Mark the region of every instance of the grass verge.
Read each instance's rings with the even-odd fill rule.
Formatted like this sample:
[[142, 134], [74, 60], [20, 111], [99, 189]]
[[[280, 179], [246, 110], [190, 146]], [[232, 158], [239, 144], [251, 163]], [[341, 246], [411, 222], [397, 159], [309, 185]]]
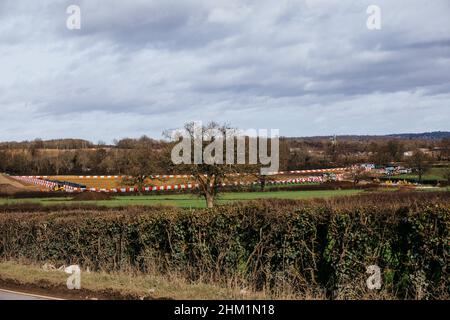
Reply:
[[188, 283], [180, 277], [172, 275], [166, 277], [154, 275], [119, 272], [110, 273], [82, 271], [81, 282], [81, 290], [67, 290], [66, 282], [69, 275], [60, 270], [44, 270], [42, 266], [8, 261], [0, 262], [0, 288], [69, 299], [92, 299], [96, 300], [111, 299], [115, 300], [132, 299], [137, 300], [174, 299], [178, 300], [189, 299], [203, 300], [208, 299], [268, 299], [263, 292], [252, 293], [238, 288], [230, 283], [228, 288], [201, 283]]

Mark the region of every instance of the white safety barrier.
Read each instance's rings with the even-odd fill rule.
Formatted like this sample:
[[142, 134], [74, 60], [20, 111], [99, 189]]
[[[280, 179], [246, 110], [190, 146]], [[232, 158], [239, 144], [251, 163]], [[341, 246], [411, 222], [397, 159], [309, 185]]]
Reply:
[[[56, 183], [49, 181], [33, 177], [25, 176], [12, 176], [10, 177], [27, 183], [36, 185], [44, 187], [48, 189], [52, 190], [59, 185]], [[64, 189], [68, 192], [83, 191], [82, 189], [73, 187], [68, 185], [64, 185]]]
[[[125, 193], [140, 192], [139, 188], [133, 187], [113, 188], [109, 189], [105, 188], [86, 188], [86, 189], [71, 187], [73, 186], [64, 185], [65, 190], [69, 192], [81, 192], [85, 191], [113, 193]], [[320, 176], [313, 176], [309, 177], [305, 177], [293, 179], [281, 180], [271, 180], [266, 182], [266, 184], [276, 185], [277, 184], [287, 184], [310, 183], [314, 182], [319, 183], [324, 182], [324, 178]], [[155, 191], [167, 191], [171, 190], [194, 189], [199, 187], [199, 184], [188, 183], [186, 184], [164, 185], [160, 186], [143, 187], [142, 191], [146, 192]], [[51, 189], [59, 185], [56, 183], [45, 180], [24, 176], [11, 176], [14, 178], [28, 183], [42, 186]], [[261, 184], [258, 182], [234, 182], [236, 183], [229, 184], [223, 183], [221, 187], [226, 187], [242, 185], [244, 186]]]
[[[300, 174], [335, 173], [338, 177], [341, 177], [343, 173], [352, 169], [352, 167], [345, 168], [337, 168], [321, 169], [303, 170], [281, 171], [273, 174], [277, 175]], [[99, 188], [87, 188], [85, 189], [73, 187], [68, 185], [64, 185], [65, 190], [69, 192], [80, 192], [84, 191], [122, 193], [140, 192], [139, 188], [133, 187], [111, 188], [113, 189]], [[272, 180], [266, 181], [266, 184], [287, 184], [310, 183], [312, 182], [321, 183], [327, 180], [322, 176], [309, 176], [292, 179], [282, 180]], [[52, 189], [59, 184], [46, 180], [50, 176], [13, 176], [11, 177], [28, 183], [42, 186], [51, 189]], [[141, 190], [147, 192], [154, 191], [162, 191], [199, 188], [199, 184], [187, 183], [185, 184], [180, 184], [145, 187]], [[103, 175], [99, 176], [78, 176], [78, 178], [85, 179], [115, 179], [132, 178], [129, 176], [120, 176]], [[182, 175], [152, 175], [148, 177], [151, 179], [184, 178], [189, 178], [194, 176], [184, 174]], [[222, 184], [222, 187], [242, 185], [257, 185], [261, 182], [236, 182], [232, 184]], [[243, 174], [238, 173], [232, 174], [229, 176], [244, 176], [249, 174]]]

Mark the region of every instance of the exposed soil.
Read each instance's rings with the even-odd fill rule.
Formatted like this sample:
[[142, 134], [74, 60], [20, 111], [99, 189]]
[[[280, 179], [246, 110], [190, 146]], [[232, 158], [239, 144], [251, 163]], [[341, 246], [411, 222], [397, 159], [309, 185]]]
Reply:
[[23, 188], [24, 186], [24, 184], [18, 181], [13, 179], [13, 178], [0, 174], [0, 184], [6, 184], [19, 188]]
[[23, 189], [21, 189], [9, 184], [0, 184], [0, 194], [9, 195], [13, 195], [19, 192], [23, 191]]
[[4, 195], [8, 196], [13, 195], [20, 193], [36, 191], [40, 191], [39, 187], [21, 182], [14, 179], [10, 177], [0, 174], [0, 195]]
[[79, 193], [73, 197], [72, 201], [91, 201], [108, 200], [112, 199], [111, 195], [106, 193], [100, 192], [81, 192], [83, 193]]

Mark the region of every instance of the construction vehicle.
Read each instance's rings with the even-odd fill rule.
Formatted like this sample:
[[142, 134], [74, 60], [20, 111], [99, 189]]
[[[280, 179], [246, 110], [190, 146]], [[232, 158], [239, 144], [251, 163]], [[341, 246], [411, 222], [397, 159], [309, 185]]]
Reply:
[[67, 189], [73, 188], [86, 189], [86, 186], [84, 185], [79, 184], [67, 181], [51, 180], [45, 180], [54, 184], [54, 187], [50, 190], [57, 192], [63, 192], [67, 191]]
[[52, 191], [58, 192], [60, 191], [64, 192], [65, 191], [65, 187], [60, 185], [55, 185], [57, 186], [54, 186]]

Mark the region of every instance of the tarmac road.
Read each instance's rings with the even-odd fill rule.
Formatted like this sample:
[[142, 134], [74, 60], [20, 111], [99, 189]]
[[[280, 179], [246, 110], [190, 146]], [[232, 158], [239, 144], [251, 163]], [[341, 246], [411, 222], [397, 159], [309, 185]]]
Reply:
[[0, 300], [60, 300], [56, 298], [55, 298], [37, 295], [24, 293], [13, 291], [8, 290], [0, 289]]

